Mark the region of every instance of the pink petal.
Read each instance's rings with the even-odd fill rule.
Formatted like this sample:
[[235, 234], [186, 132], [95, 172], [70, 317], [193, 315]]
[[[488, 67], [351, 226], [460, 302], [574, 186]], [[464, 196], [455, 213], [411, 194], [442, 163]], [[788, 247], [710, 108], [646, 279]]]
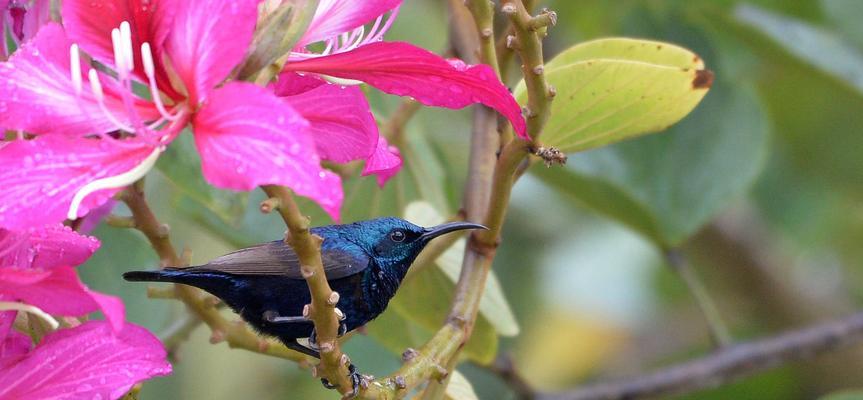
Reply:
[[22, 42], [30, 39], [36, 36], [37, 31], [44, 25], [50, 21], [50, 16], [51, 0], [35, 0], [30, 3], [26, 10], [23, 21], [22, 32], [23, 38]]
[[327, 83], [327, 82], [313, 75], [300, 75], [296, 73], [288, 72], [284, 72], [278, 75], [278, 79], [269, 86], [280, 97], [297, 95], [304, 93]]
[[[6, 26], [5, 28], [6, 20], [5, 11], [7, 8], [9, 0], [0, 0], [0, 32], [6, 32]], [[8, 55], [9, 50], [8, 45], [6, 40], [2, 40], [0, 43], [0, 61], [4, 60]], [[5, 39], [5, 34], [3, 36]]]
[[345, 0], [325, 0], [320, 2], [310, 25], [306, 32], [298, 42], [297, 47], [304, 47], [308, 44], [317, 42], [351, 30], [370, 22], [379, 16], [401, 5], [402, 0], [387, 0], [367, 1]]
[[401, 169], [402, 161], [398, 148], [389, 145], [384, 137], [380, 137], [374, 153], [368, 159], [361, 175], [366, 176], [375, 173], [378, 177], [378, 184], [382, 188], [388, 180], [396, 174]]
[[[154, 148], [142, 141], [124, 140], [125, 147], [112, 140], [82, 139], [53, 135], [39, 137], [33, 140], [18, 140], [6, 143], [0, 150], [0, 206], [0, 227], [11, 229], [25, 229], [29, 227], [65, 221], [72, 199], [78, 190], [93, 180], [114, 176], [130, 171], [152, 154]], [[78, 212], [79, 217], [85, 215], [92, 208], [103, 204], [122, 188], [100, 190], [85, 197]]]
[[192, 104], [196, 104], [204, 100], [212, 89], [227, 77], [231, 70], [242, 60], [252, 39], [257, 20], [257, 5], [260, 0], [164, 0], [163, 4], [176, 12], [173, 28], [165, 43], [165, 48], [170, 57], [174, 69], [186, 86]]
[[[78, 316], [85, 315], [98, 310], [102, 311], [108, 321], [117, 329], [122, 328], [124, 317], [124, 307], [121, 300], [115, 297], [93, 292], [82, 283], [78, 277], [74, 268], [70, 267], [58, 267], [53, 269], [46, 275], [45, 271], [35, 270], [21, 270], [9, 268], [0, 268], [0, 296], [13, 301], [19, 301], [33, 305], [51, 314], [67, 316]], [[21, 279], [29, 274], [35, 278], [28, 281]], [[40, 277], [43, 279], [34, 279]]]
[[339, 176], [320, 168], [320, 160], [308, 131], [308, 123], [289, 105], [266, 89], [249, 83], [230, 83], [213, 92], [208, 102], [196, 116], [194, 123], [195, 142], [201, 154], [203, 175], [212, 184], [218, 187], [236, 190], [250, 190], [262, 184], [275, 184], [288, 186], [298, 194], [311, 198], [323, 207], [334, 219], [338, 217], [343, 194]]
[[[10, 331], [13, 323], [17, 314], [17, 311], [4, 311], [0, 313], [0, 341], [6, 338]], [[0, 301], [4, 300], [2, 296], [0, 296]]]
[[407, 43], [395, 42], [379, 42], [365, 45], [351, 51], [289, 63], [285, 67], [285, 71], [316, 73], [346, 79], [363, 81], [387, 93], [403, 96], [410, 96], [426, 105], [458, 109], [474, 103], [481, 103], [496, 110], [511, 121], [516, 132], [523, 138], [527, 138], [526, 126], [520, 107], [506, 87], [500, 82], [490, 67], [483, 65], [468, 66], [460, 62], [449, 62], [435, 54]]
[[[14, 311], [5, 311], [0, 313], [0, 371], [2, 371], [6, 366], [18, 361], [21, 357], [28, 352], [32, 346], [32, 342], [29, 336], [24, 335], [11, 328], [18, 312]], [[5, 300], [1, 295], [0, 300]]]
[[24, 269], [49, 269], [60, 266], [76, 266], [84, 263], [99, 247], [100, 243], [96, 238], [80, 235], [68, 227], [61, 224], [53, 224], [20, 231], [0, 230], [0, 267], [14, 267]]
[[173, 20], [173, 11], [159, 0], [63, 0], [61, 11], [65, 28], [70, 38], [89, 54], [104, 64], [114, 66], [113, 48], [111, 40], [111, 31], [119, 26], [123, 21], [129, 22], [132, 34], [132, 46], [134, 54], [135, 74], [139, 80], [146, 82], [142, 60], [139, 51], [142, 43], [149, 42], [153, 51], [157, 75], [162, 89], [171, 92], [161, 61], [161, 48]]
[[356, 86], [347, 87], [325, 84], [304, 93], [283, 98], [310, 123], [310, 133], [314, 138], [318, 153], [322, 159], [344, 164], [352, 160], [368, 158], [375, 150], [378, 139], [378, 128], [367, 101], [362, 91]]
[[[15, 330], [8, 330], [5, 334], [0, 330], [0, 372], [12, 364], [17, 362], [25, 355], [29, 352], [32, 347], [32, 341], [30, 337]], [[9, 314], [14, 321], [15, 312], [7, 312], [5, 313], [0, 313], [0, 319], [3, 319], [2, 314]]]
[[101, 222], [103, 218], [109, 215], [117, 204], [117, 200], [111, 199], [104, 204], [91, 210], [82, 220], [78, 226], [78, 232], [87, 234], [95, 230]]
[[[104, 115], [89, 88], [88, 80], [83, 78], [81, 95], [77, 94], [70, 77], [70, 61], [69, 50], [71, 43], [66, 37], [61, 27], [54, 23], [49, 23], [42, 28], [34, 40], [27, 43], [6, 62], [0, 64], [0, 130], [20, 130], [35, 134], [45, 134], [49, 133], [79, 136], [93, 133], [114, 131], [118, 128]], [[106, 107], [112, 111], [118, 120], [130, 124], [122, 101], [112, 89], [108, 79], [102, 74]], [[147, 103], [138, 101], [136, 110], [146, 120], [156, 119], [157, 111]], [[82, 63], [82, 77], [88, 68]]]
[[169, 375], [172, 367], [166, 360], [166, 352], [157, 338], [143, 328], [127, 323], [119, 333], [113, 334], [110, 327], [100, 321], [91, 321], [74, 328], [62, 329], [47, 336], [28, 356], [0, 371], [0, 399], [66, 399], [70, 398], [89, 399], [115, 399], [121, 397], [136, 383], [157, 376]]

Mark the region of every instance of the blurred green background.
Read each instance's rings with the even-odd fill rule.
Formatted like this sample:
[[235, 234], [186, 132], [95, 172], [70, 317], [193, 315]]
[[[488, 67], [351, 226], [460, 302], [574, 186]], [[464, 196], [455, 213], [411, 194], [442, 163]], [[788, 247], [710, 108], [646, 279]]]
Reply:
[[[548, 58], [577, 42], [608, 36], [630, 36], [672, 42], [694, 50], [717, 75], [713, 89], [690, 116], [663, 133], [572, 156], [566, 168], [534, 166], [518, 185], [494, 269], [520, 329], [518, 336], [498, 338], [493, 321], [506, 316], [505, 306], [485, 313], [460, 369], [481, 399], [510, 399], [516, 396], [494, 374], [477, 364], [510, 353], [522, 374], [539, 389], [554, 390], [637, 373], [703, 354], [711, 348], [703, 318], [681, 280], [664, 264], [662, 249], [678, 248], [690, 258], [737, 341], [753, 338], [846, 314], [863, 304], [863, 8], [860, 0], [619, 0], [561, 0], [537, 2], [558, 12], [559, 22], [545, 41]], [[187, 134], [147, 179], [148, 196], [159, 217], [171, 226], [174, 244], [190, 248], [197, 264], [241, 246], [281, 237], [284, 227], [279, 219], [256, 212], [262, 193], [243, 195], [209, 189], [202, 181]], [[344, 222], [380, 215], [403, 215], [403, 206], [415, 198], [427, 200], [446, 216], [460, 208], [472, 112], [424, 109], [409, 123], [402, 148], [408, 167], [380, 193], [371, 178], [347, 181]], [[305, 399], [338, 397], [293, 363], [208, 343], [209, 330], [200, 326], [180, 348], [173, 375], [145, 383], [142, 399]], [[355, 335], [344, 347], [364, 374], [386, 375], [400, 366], [399, 353], [407, 346], [423, 343], [448, 305], [452, 283], [439, 270], [430, 269], [401, 289], [392, 307], [362, 335]], [[181, 303], [146, 299], [144, 286], [122, 282], [121, 272], [156, 265], [158, 261], [140, 233], [101, 225], [94, 233], [104, 242], [102, 248], [80, 272], [91, 287], [124, 298], [129, 319], [161, 335], [186, 314]], [[863, 387], [863, 347], [784, 367], [725, 387], [687, 396], [694, 399], [811, 399], [840, 388]], [[407, 0], [387, 39], [408, 41], [440, 53], [448, 49], [446, 1]], [[368, 91], [380, 122], [398, 106], [398, 99]], [[305, 204], [316, 225], [330, 222], [313, 205]]]

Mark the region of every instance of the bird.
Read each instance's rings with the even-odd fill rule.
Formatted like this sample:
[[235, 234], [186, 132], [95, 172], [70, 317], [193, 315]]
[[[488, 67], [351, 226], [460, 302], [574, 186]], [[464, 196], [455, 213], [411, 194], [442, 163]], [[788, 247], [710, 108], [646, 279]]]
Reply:
[[[275, 337], [289, 348], [320, 359], [313, 322], [303, 316], [303, 309], [311, 300], [310, 293], [302, 273], [298, 256], [284, 240], [277, 240], [241, 249], [214, 259], [206, 264], [182, 268], [172, 267], [150, 271], [133, 271], [122, 274], [125, 280], [135, 282], [168, 282], [193, 286], [204, 290], [219, 298], [262, 335]], [[346, 224], [329, 225], [311, 228], [310, 232], [322, 238], [321, 256], [325, 274], [331, 289], [340, 294], [336, 306], [340, 319], [339, 336], [365, 325], [382, 313], [396, 292], [414, 260], [432, 239], [451, 232], [470, 229], [487, 229], [484, 225], [468, 222], [451, 222], [427, 228], [421, 227], [399, 218], [385, 217]], [[351, 364], [349, 370], [355, 394], [362, 378]], [[308, 345], [301, 344], [298, 339], [308, 339]], [[333, 388], [326, 380], [322, 380], [325, 386]]]

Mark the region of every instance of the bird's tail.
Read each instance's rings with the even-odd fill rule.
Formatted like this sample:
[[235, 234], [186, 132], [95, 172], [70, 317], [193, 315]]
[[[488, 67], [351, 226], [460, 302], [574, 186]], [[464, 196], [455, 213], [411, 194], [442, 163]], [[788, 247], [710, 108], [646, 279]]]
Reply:
[[126, 281], [139, 282], [164, 282], [183, 283], [185, 274], [182, 269], [172, 268], [166, 268], [166, 269], [151, 271], [132, 271], [124, 273], [123, 277]]

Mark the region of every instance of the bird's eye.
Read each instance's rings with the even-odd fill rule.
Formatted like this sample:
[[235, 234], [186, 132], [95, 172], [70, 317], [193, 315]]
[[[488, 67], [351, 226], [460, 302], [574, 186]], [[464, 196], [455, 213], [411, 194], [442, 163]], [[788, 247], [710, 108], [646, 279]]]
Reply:
[[390, 233], [390, 239], [395, 242], [401, 242], [405, 240], [406, 236], [404, 232], [400, 230], [395, 230]]

